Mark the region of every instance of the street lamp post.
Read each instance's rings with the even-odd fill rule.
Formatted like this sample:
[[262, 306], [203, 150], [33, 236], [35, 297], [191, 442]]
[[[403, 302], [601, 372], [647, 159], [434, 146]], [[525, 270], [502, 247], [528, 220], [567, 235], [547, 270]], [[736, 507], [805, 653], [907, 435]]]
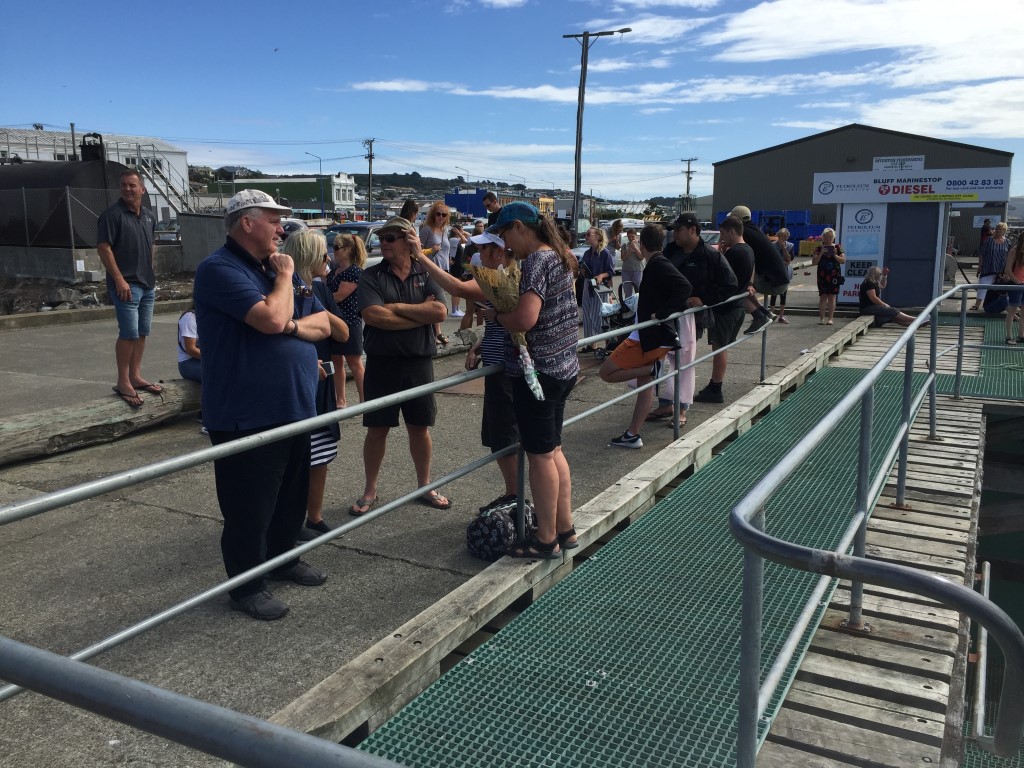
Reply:
[[595, 32], [587, 32], [563, 35], [563, 39], [568, 38], [576, 39], [581, 45], [581, 72], [579, 85], [576, 130], [574, 200], [572, 215], [572, 235], [574, 242], [578, 236], [578, 226], [581, 186], [581, 156], [584, 101], [589, 49], [593, 43], [592, 38], [632, 32], [631, 28], [624, 28], [619, 30]]
[[464, 178], [466, 183], [469, 184], [469, 180], [470, 178], [468, 170], [465, 169], [457, 166], [455, 166], [457, 170], [463, 171], [466, 175]]
[[325, 218], [325, 207], [323, 186], [322, 167], [322, 158], [308, 151], [304, 153], [318, 159], [319, 165], [319, 172], [318, 177], [321, 208], [321, 219]]

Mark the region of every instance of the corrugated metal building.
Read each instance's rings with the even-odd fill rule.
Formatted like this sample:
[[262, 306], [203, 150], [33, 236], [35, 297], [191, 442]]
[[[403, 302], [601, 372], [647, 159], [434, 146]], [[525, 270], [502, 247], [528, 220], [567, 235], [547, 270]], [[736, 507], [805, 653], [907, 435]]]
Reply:
[[[871, 171], [875, 157], [924, 155], [924, 168], [941, 169], [970, 168], [1010, 168], [1013, 153], [858, 124], [852, 124], [808, 137], [714, 163], [713, 212], [730, 211], [735, 205], [745, 205], [753, 210], [811, 210], [811, 224], [835, 225], [836, 205], [812, 205], [814, 172], [840, 172]], [[960, 216], [950, 220], [950, 232], [960, 253], [969, 254], [976, 252], [981, 229], [973, 226], [976, 216], [989, 216], [993, 222], [1006, 219], [1005, 203], [991, 207], [963, 208]]]

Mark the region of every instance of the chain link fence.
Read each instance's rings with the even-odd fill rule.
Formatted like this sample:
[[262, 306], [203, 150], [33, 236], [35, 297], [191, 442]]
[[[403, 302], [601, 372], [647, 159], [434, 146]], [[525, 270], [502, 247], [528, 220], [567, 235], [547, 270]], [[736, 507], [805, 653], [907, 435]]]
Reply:
[[60, 248], [96, 248], [97, 220], [100, 214], [118, 199], [118, 189], [52, 188], [28, 188], [0, 190], [0, 245]]

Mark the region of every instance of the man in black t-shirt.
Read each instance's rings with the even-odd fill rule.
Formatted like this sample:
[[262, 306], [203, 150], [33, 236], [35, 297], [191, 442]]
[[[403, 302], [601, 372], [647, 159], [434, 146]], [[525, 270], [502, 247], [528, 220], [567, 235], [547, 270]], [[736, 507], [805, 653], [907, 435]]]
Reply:
[[499, 205], [496, 193], [488, 191], [482, 198], [482, 203], [488, 214], [487, 222], [489, 227], [494, 225], [502, 209], [502, 205]]
[[[423, 255], [419, 238], [412, 223], [401, 217], [392, 217], [379, 232], [383, 262], [363, 271], [358, 290], [360, 311], [365, 325], [364, 348], [366, 355], [364, 393], [367, 401], [398, 393], [433, 381], [433, 356], [436, 346], [432, 325], [443, 321], [447, 314], [443, 291], [417, 261]], [[399, 425], [399, 411], [404, 418], [419, 487], [430, 483], [431, 441], [428, 428], [434, 424], [436, 409], [433, 393], [364, 414], [362, 423], [367, 429], [363, 450], [366, 480], [363, 494], [350, 508], [350, 515], [359, 516], [368, 512], [377, 499], [377, 483], [390, 429]], [[448, 509], [452, 503], [433, 489], [421, 497], [422, 502], [437, 509]]]
[[[754, 268], [753, 284], [757, 293], [765, 295], [780, 295], [788, 290], [789, 280], [787, 275], [785, 262], [780, 253], [767, 236], [751, 222], [751, 211], [745, 206], [737, 206], [730, 212], [730, 217], [737, 219], [742, 223], [742, 240], [753, 250]], [[755, 295], [751, 298], [747, 308], [752, 314], [752, 322], [744, 333], [752, 334], [768, 323], [771, 317], [767, 309], [756, 300]]]

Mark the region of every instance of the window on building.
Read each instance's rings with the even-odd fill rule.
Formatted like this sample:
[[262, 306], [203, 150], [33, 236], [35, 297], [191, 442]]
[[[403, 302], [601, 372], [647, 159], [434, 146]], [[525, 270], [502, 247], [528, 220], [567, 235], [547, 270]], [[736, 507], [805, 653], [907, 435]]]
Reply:
[[73, 158], [71, 156], [63, 153], [55, 153], [53, 158], [57, 161], [69, 161]]

